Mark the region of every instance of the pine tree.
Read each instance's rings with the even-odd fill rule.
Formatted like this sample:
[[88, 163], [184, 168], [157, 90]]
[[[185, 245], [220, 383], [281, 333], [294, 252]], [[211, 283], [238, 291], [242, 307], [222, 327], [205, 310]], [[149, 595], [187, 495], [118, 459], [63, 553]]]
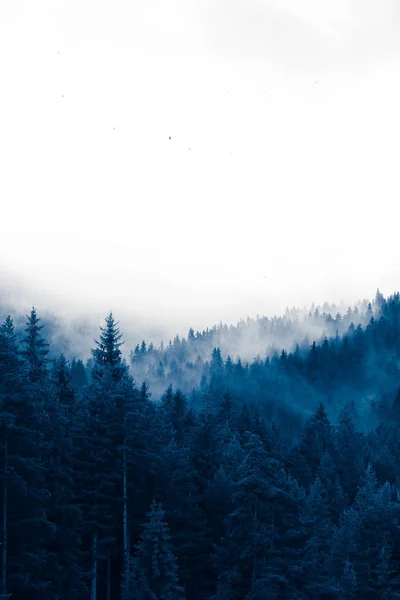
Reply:
[[232, 416], [232, 407], [233, 409], [232, 397], [228, 389], [223, 395], [218, 407], [217, 418], [220, 422], [223, 427], [226, 423], [230, 423]]
[[88, 382], [85, 367], [81, 359], [77, 360], [73, 358], [70, 369], [72, 383], [77, 390], [81, 390]]
[[214, 576], [210, 555], [212, 548], [212, 540], [210, 536], [210, 527], [206, 519], [204, 508], [199, 507], [199, 497], [194, 481], [194, 473], [190, 455], [190, 451], [186, 444], [170, 441], [161, 454], [163, 462], [161, 471], [162, 477], [158, 477], [157, 495], [162, 497], [171, 529], [172, 540], [179, 560], [181, 581], [185, 591], [185, 595], [196, 600], [209, 600], [210, 581]]
[[389, 575], [389, 567], [391, 559], [391, 553], [387, 542], [391, 537], [399, 521], [399, 506], [398, 501], [394, 500], [392, 487], [387, 483], [379, 487], [372, 465], [368, 465], [355, 500], [355, 504], [360, 520], [357, 557], [354, 561], [359, 587], [361, 593], [382, 587], [383, 563], [387, 561], [387, 579]]
[[10, 427], [14, 421], [8, 396], [14, 392], [19, 392], [18, 380], [20, 373], [20, 363], [15, 332], [13, 322], [10, 316], [8, 316], [0, 328], [0, 418], [3, 450], [2, 455], [3, 460], [2, 469], [2, 540], [1, 544], [2, 556], [1, 597], [5, 599], [8, 597], [8, 569], [9, 547], [8, 541], [9, 521], [9, 488], [10, 482], [9, 459], [9, 439]]
[[56, 362], [55, 361], [53, 372], [53, 384], [55, 388], [56, 397], [59, 403], [64, 407], [73, 410], [75, 402], [75, 394], [72, 382], [72, 377], [71, 368], [63, 353], [62, 353]]
[[118, 409], [115, 396], [117, 382], [114, 380], [112, 369], [107, 367], [101, 367], [101, 377], [95, 377], [91, 385], [86, 388], [81, 403], [84, 408], [75, 435], [74, 451], [76, 495], [83, 510], [84, 520], [83, 537], [86, 560], [85, 567], [89, 575], [91, 600], [97, 600], [100, 587], [109, 587], [109, 572], [104, 573], [104, 567], [111, 558], [110, 554], [116, 540], [116, 531], [120, 528], [122, 521], [122, 470], [118, 444], [122, 445], [117, 415]]
[[316, 475], [323, 456], [326, 451], [331, 452], [333, 448], [333, 436], [332, 427], [322, 402], [315, 412], [307, 421], [299, 446], [294, 448], [293, 467], [293, 473], [299, 481], [304, 487], [309, 488]]
[[339, 479], [334, 462], [330, 453], [329, 452], [325, 452], [322, 457], [319, 467], [317, 471], [317, 476], [324, 490], [328, 502], [329, 510], [329, 517], [333, 524], [338, 524], [340, 516], [345, 507], [345, 498]]
[[174, 438], [177, 441], [182, 441], [187, 429], [187, 424], [186, 419], [188, 411], [188, 405], [186, 397], [179, 388], [174, 394], [171, 386], [170, 385], [162, 399], [162, 412], [165, 424], [171, 427], [173, 432]]
[[48, 463], [47, 487], [51, 495], [48, 512], [48, 518], [56, 527], [55, 535], [49, 543], [49, 557], [47, 567], [48, 578], [51, 582], [47, 590], [48, 598], [52, 593], [55, 600], [60, 593], [65, 600], [73, 600], [86, 592], [84, 577], [82, 566], [81, 537], [83, 526], [83, 514], [75, 494], [74, 477], [75, 463], [73, 453], [73, 446], [77, 425], [78, 414], [74, 389], [71, 380], [70, 366], [62, 354], [54, 365], [51, 381], [53, 388], [47, 412], [49, 421], [46, 436], [46, 442], [51, 450]]
[[388, 542], [396, 530], [399, 517], [399, 504], [394, 498], [393, 491], [388, 483], [379, 487], [373, 467], [369, 465], [366, 470], [361, 482], [353, 507], [344, 512], [339, 529], [335, 533], [332, 544], [332, 569], [337, 573], [343, 568], [347, 559], [351, 562], [355, 570], [357, 581], [357, 591], [360, 597], [376, 597], [377, 591], [383, 587], [388, 589], [391, 585], [392, 573], [391, 565], [392, 557]]
[[[28, 363], [28, 370], [20, 359], [12, 320], [8, 317], [0, 329], [0, 405], [1, 445], [2, 527], [3, 531], [2, 560], [2, 595], [9, 593], [16, 597], [21, 597], [31, 600], [44, 596], [52, 600], [52, 596], [47, 594], [49, 582], [46, 577], [46, 567], [48, 563], [48, 544], [55, 532], [55, 526], [48, 520], [49, 494], [46, 484], [48, 450], [44, 440], [45, 419], [40, 405], [37, 401], [36, 390], [32, 389], [32, 379], [38, 385], [37, 377], [41, 371], [39, 362]], [[35, 341], [32, 347], [40, 358], [40, 353]]]
[[341, 411], [338, 423], [336, 427], [335, 444], [335, 458], [341, 486], [347, 498], [347, 503], [352, 503], [357, 493], [357, 486], [365, 470], [365, 466], [363, 462], [363, 453], [361, 443], [361, 435], [356, 429], [354, 417], [350, 406]]
[[219, 348], [214, 348], [212, 352], [210, 368], [211, 378], [212, 382], [216, 384], [223, 374], [224, 363], [221, 356], [221, 352]]
[[306, 582], [305, 587], [312, 598], [316, 598], [323, 597], [329, 587], [330, 582], [328, 576], [328, 572], [330, 548], [330, 543], [333, 532], [333, 526], [330, 513], [330, 499], [327, 491], [318, 476], [316, 481], [312, 484], [307, 498], [303, 520], [308, 539], [305, 546], [303, 562], [303, 566], [306, 576]]
[[349, 560], [346, 560], [342, 576], [340, 580], [340, 592], [344, 600], [356, 600], [357, 596], [357, 581], [356, 574], [352, 565]]
[[36, 309], [33, 307], [31, 312], [27, 319], [26, 335], [23, 341], [26, 347], [22, 354], [25, 358], [28, 368], [30, 381], [33, 383], [39, 383], [43, 381], [47, 374], [47, 366], [48, 360], [47, 356], [49, 351], [48, 344], [41, 334], [44, 325], [39, 325], [41, 320], [37, 316]]
[[122, 362], [122, 356], [120, 348], [124, 342], [121, 342], [122, 336], [111, 312], [105, 319], [106, 327], [100, 327], [100, 341], [96, 341], [96, 348], [92, 350], [92, 355], [94, 359], [95, 363], [92, 375], [93, 378], [98, 379], [102, 377], [105, 369], [109, 369], [114, 380], [119, 380], [122, 376], [126, 368]]
[[268, 561], [269, 553], [271, 546], [271, 530], [269, 526], [272, 521], [268, 502], [272, 496], [273, 490], [271, 483], [271, 471], [274, 467], [273, 462], [269, 460], [265, 453], [261, 439], [257, 435], [247, 432], [244, 436], [245, 457], [237, 472], [238, 480], [234, 483], [231, 501], [232, 509], [226, 521], [226, 530], [215, 556], [215, 564], [219, 575], [217, 592], [214, 600], [220, 600], [232, 598], [244, 598], [253, 590], [260, 575], [264, 561]]
[[172, 544], [169, 528], [165, 520], [165, 512], [161, 504], [153, 501], [150, 510], [147, 514], [147, 518], [140, 541], [137, 546], [133, 563], [133, 567], [139, 589], [145, 592], [146, 596], [150, 600], [183, 600], [183, 590], [179, 583], [178, 567]]

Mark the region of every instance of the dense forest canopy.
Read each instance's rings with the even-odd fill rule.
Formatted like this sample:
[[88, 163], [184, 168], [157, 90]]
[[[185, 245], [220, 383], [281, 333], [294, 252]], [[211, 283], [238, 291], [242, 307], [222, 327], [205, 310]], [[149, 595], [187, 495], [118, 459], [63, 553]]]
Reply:
[[75, 353], [73, 337], [68, 343], [34, 308], [25, 319], [3, 315], [0, 331], [0, 406], [1, 598], [32, 600], [88, 599], [93, 600], [179, 600], [400, 598], [400, 294], [384, 297], [378, 292], [373, 302], [364, 301], [342, 313], [327, 305], [305, 312], [288, 310], [283, 317], [247, 319], [234, 326], [221, 325], [155, 346], [145, 340], [128, 349], [113, 313], [107, 315], [88, 358]]

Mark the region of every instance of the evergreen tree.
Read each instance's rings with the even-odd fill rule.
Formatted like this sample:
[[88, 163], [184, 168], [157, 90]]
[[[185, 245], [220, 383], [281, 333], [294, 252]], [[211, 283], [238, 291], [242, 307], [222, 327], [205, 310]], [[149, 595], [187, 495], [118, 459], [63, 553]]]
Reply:
[[352, 565], [349, 560], [346, 560], [344, 568], [343, 574], [340, 580], [340, 592], [345, 600], [356, 600], [357, 596], [357, 581], [356, 574]]
[[84, 559], [81, 549], [81, 537], [83, 526], [83, 515], [76, 496], [74, 483], [75, 467], [73, 442], [77, 429], [78, 417], [75, 394], [71, 379], [70, 366], [62, 354], [54, 365], [51, 381], [53, 388], [47, 410], [49, 421], [46, 437], [46, 442], [50, 450], [47, 479], [47, 488], [51, 495], [48, 511], [48, 517], [55, 527], [55, 534], [48, 546], [49, 554], [47, 569], [48, 577], [51, 582], [47, 589], [47, 596], [57, 599], [60, 593], [63, 598], [72, 600], [87, 592], [82, 564]]
[[317, 477], [324, 490], [328, 504], [329, 510], [329, 517], [333, 524], [338, 524], [340, 516], [345, 507], [345, 499], [343, 491], [341, 487], [339, 479], [334, 462], [330, 453], [329, 452], [325, 452], [322, 457], [317, 473]]
[[365, 470], [365, 466], [363, 462], [363, 451], [361, 443], [361, 434], [357, 432], [353, 414], [349, 407], [341, 411], [338, 424], [336, 428], [335, 443], [335, 455], [338, 473], [341, 485], [349, 503], [352, 503], [356, 495], [358, 484]]
[[324, 453], [333, 451], [333, 437], [331, 425], [323, 404], [321, 403], [315, 412], [307, 421], [299, 446], [294, 448], [293, 467], [293, 473], [302, 485], [308, 488], [311, 484], [315, 477], [321, 462]]
[[22, 353], [28, 366], [29, 378], [32, 383], [39, 383], [43, 381], [47, 373], [47, 366], [48, 360], [47, 356], [49, 352], [48, 344], [41, 334], [44, 325], [39, 325], [41, 320], [37, 316], [36, 309], [33, 307], [29, 316], [27, 316], [27, 326], [25, 330], [26, 334], [24, 339], [25, 349]]
[[100, 327], [100, 340], [96, 342], [96, 348], [91, 351], [95, 362], [94, 368], [92, 373], [92, 377], [97, 378], [101, 378], [104, 373], [104, 369], [110, 369], [113, 379], [117, 380], [121, 378], [126, 368], [122, 362], [122, 356], [120, 348], [124, 342], [121, 342], [122, 336], [111, 312], [105, 319], [106, 327]]
[[178, 600], [183, 599], [183, 590], [179, 583], [178, 566], [171, 540], [170, 532], [165, 519], [165, 512], [161, 504], [153, 501], [149, 512], [140, 541], [137, 546], [133, 563], [133, 567], [138, 587], [148, 600]]
[[271, 476], [270, 472], [273, 468], [273, 464], [266, 455], [260, 438], [256, 434], [246, 433], [245, 438], [245, 444], [246, 456], [238, 471], [238, 481], [234, 483], [232, 498], [232, 510], [226, 521], [226, 531], [216, 554], [215, 561], [217, 570], [219, 574], [217, 594], [214, 599], [219, 600], [233, 598], [245, 598], [254, 588], [262, 570], [264, 572], [263, 564], [267, 559], [271, 544], [271, 517], [268, 500], [272, 497]]
[[88, 381], [84, 364], [80, 359], [76, 361], [74, 357], [71, 363], [70, 371], [72, 383], [77, 390], [81, 390], [81, 389], [88, 384]]
[[305, 588], [312, 598], [324, 598], [330, 586], [329, 571], [330, 543], [333, 531], [333, 525], [331, 520], [330, 499], [327, 491], [318, 476], [316, 480], [312, 485], [307, 500], [304, 513], [304, 524], [308, 539], [306, 543], [303, 564], [303, 569], [305, 570], [306, 580]]
[[[55, 532], [55, 526], [48, 520], [49, 494], [46, 484], [47, 467], [46, 460], [48, 454], [44, 439], [44, 425], [43, 412], [32, 389], [31, 380], [38, 386], [39, 374], [44, 375], [43, 363], [36, 359], [45, 356], [40, 354], [41, 343], [36, 344], [38, 338], [32, 334], [32, 356], [37, 357], [31, 362], [27, 362], [27, 370], [20, 359], [12, 320], [8, 317], [0, 329], [0, 388], [1, 460], [2, 524], [3, 535], [2, 546], [2, 594], [34, 600], [43, 597], [53, 598], [49, 592], [49, 582], [47, 578], [48, 544]], [[32, 318], [34, 328], [38, 323]]]

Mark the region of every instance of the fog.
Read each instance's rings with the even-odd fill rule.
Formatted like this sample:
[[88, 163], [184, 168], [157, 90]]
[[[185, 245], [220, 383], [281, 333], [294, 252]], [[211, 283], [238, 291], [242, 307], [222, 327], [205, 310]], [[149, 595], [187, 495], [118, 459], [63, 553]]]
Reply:
[[[283, 348], [288, 352], [293, 351], [298, 343], [305, 349], [314, 341], [321, 343], [324, 337], [333, 338], [337, 334], [344, 335], [351, 323], [366, 326], [371, 318], [367, 308], [370, 300], [375, 311], [376, 303], [373, 297], [358, 300], [350, 305], [343, 302], [286, 307], [285, 311], [269, 312], [235, 320], [203, 321], [195, 316], [186, 323], [184, 318], [169, 319], [163, 313], [147, 314], [135, 307], [122, 307], [116, 312], [111, 304], [107, 307], [102, 297], [89, 308], [78, 301], [68, 303], [58, 295], [44, 291], [31, 280], [17, 279], [13, 273], [3, 270], [0, 275], [0, 321], [10, 314], [14, 320], [19, 338], [23, 338], [26, 320], [32, 306], [36, 309], [45, 327], [45, 335], [49, 342], [52, 356], [56, 357], [63, 352], [69, 360], [73, 357], [88, 359], [99, 335], [99, 327], [103, 326], [105, 315], [112, 310], [123, 334], [124, 344], [122, 348], [123, 355], [130, 364], [132, 351], [143, 341], [154, 346], [154, 352], [147, 356], [140, 355], [140, 365], [136, 362], [135, 370], [140, 379], [148, 378], [148, 369], [151, 364], [156, 368], [163, 353], [161, 345], [172, 350], [172, 354], [177, 353], [181, 361], [184, 353], [186, 362], [196, 363], [196, 359], [209, 362], [213, 348], [218, 347], [224, 359], [229, 356], [235, 360], [239, 358], [246, 362], [279, 354]], [[198, 343], [193, 345], [188, 337], [189, 329], [198, 337]], [[338, 313], [341, 317], [339, 321], [334, 320]], [[182, 353], [177, 348], [183, 343]]]
[[97, 323], [110, 309], [140, 337], [158, 339], [223, 322], [231, 323], [248, 316], [281, 314], [287, 307], [329, 301], [349, 305], [361, 298], [373, 296], [378, 286], [386, 296], [399, 287], [397, 142], [400, 133], [399, 10], [396, 2], [340, 1], [333, 3], [283, 1], [119, 1], [115, 3], [42, 0], [34, 3], [18, 1], [1, 6], [0, 45], [3, 79], [0, 154], [2, 169], [0, 188], [2, 231], [0, 238], [1, 283], [4, 294], [18, 287], [25, 312], [33, 304], [69, 318], [84, 316]]

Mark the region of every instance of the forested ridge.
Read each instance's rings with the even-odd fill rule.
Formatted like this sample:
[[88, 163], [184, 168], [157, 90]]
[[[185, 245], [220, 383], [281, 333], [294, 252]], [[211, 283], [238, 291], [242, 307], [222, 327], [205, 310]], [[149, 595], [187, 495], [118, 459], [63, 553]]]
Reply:
[[122, 334], [111, 312], [106, 318], [88, 361], [73, 357], [73, 339], [60, 357], [47, 341], [48, 324], [32, 309], [23, 328], [7, 315], [0, 327], [0, 403], [1, 599], [36, 600], [88, 599], [93, 600], [216, 600], [400, 598], [400, 294], [385, 298], [378, 292], [372, 303], [365, 302], [344, 314], [316, 309], [302, 316], [295, 312], [274, 319], [260, 318], [241, 322], [235, 327], [222, 325], [173, 340], [164, 347], [141, 342], [131, 352], [124, 350]]

